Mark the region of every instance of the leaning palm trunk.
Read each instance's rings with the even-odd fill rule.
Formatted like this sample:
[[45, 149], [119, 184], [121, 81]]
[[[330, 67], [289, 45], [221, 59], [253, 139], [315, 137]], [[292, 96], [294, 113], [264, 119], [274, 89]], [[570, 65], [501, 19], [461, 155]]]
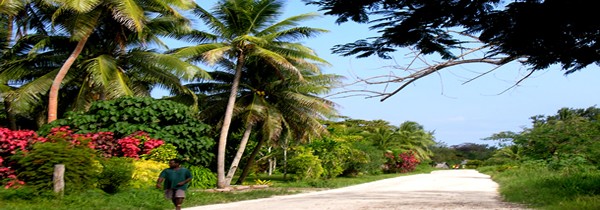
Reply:
[[250, 169], [254, 163], [255, 158], [258, 154], [261, 148], [265, 141], [265, 139], [261, 137], [258, 143], [255, 147], [253, 151], [248, 158], [248, 160], [242, 172], [242, 173], [236, 182], [236, 184], [240, 185], [244, 182], [246, 177], [248, 176]]
[[58, 94], [59, 92], [60, 86], [64, 78], [75, 61], [80, 54], [84, 47], [88, 39], [91, 34], [91, 30], [90, 33], [83, 37], [77, 44], [75, 48], [71, 54], [60, 69], [55, 78], [50, 89], [49, 97], [48, 112], [48, 123], [52, 122], [57, 119]]
[[225, 180], [227, 185], [230, 185], [232, 179], [235, 174], [237, 168], [244, 152], [250, 136], [253, 127], [251, 123], [247, 123], [245, 130], [238, 149], [236, 154], [231, 164], [230, 168], [228, 172]]
[[236, 67], [236, 71], [232, 85], [231, 90], [226, 109], [221, 130], [218, 144], [217, 165], [217, 188], [226, 188], [229, 184], [226, 179], [225, 174], [225, 152], [228, 134], [233, 114], [233, 110], [234, 108], [239, 85], [244, 64], [245, 55], [241, 52], [239, 53], [237, 62]]

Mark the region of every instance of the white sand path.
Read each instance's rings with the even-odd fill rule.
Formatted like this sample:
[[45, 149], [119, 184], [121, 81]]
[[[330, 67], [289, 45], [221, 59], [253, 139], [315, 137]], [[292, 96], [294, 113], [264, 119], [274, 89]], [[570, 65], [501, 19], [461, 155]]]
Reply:
[[413, 210], [417, 209], [428, 210], [437, 209], [452, 210], [475, 209], [487, 210], [524, 209], [518, 205], [502, 202], [497, 191], [499, 185], [491, 180], [489, 176], [473, 170], [439, 170], [432, 173], [398, 177], [336, 189], [290, 195], [278, 196], [268, 198], [186, 208], [186, 210], [265, 210], [269, 209], [286, 210], [365, 210], [369, 209], [376, 210], [399, 209]]

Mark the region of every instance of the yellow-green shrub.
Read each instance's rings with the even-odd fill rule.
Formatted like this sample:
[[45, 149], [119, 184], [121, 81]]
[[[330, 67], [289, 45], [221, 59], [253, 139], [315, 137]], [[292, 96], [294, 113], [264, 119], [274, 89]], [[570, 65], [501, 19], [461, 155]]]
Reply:
[[134, 188], [145, 188], [155, 186], [155, 183], [161, 171], [169, 167], [168, 164], [155, 161], [151, 160], [138, 160], [133, 163], [135, 169], [133, 175], [131, 182], [131, 186]]

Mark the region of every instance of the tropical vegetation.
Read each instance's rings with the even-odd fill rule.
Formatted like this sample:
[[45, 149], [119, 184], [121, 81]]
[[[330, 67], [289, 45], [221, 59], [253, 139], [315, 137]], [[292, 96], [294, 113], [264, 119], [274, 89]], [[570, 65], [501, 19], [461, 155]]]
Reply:
[[[340, 177], [359, 177], [411, 172], [421, 163], [429, 163], [432, 154], [429, 147], [434, 144], [433, 134], [414, 121], [395, 126], [381, 120], [367, 121], [340, 118], [336, 111], [336, 104], [322, 96], [339, 86], [341, 76], [321, 73], [321, 67], [329, 64], [300, 41], [328, 31], [299, 24], [318, 16], [315, 12], [282, 18], [283, 0], [221, 0], [209, 11], [188, 0], [160, 1], [55, 1], [33, 0], [29, 1], [4, 1], [0, 4], [1, 42], [0, 57], [0, 108], [0, 185], [3, 189], [1, 199], [12, 206], [24, 196], [35, 195], [52, 204], [55, 195], [67, 199], [78, 199], [77, 194], [115, 197], [124, 192], [155, 197], [155, 192], [148, 188], [170, 159], [181, 159], [196, 177], [190, 186], [196, 190], [227, 187], [235, 180], [238, 185], [247, 184], [247, 180], [265, 174], [261, 183], [270, 183], [278, 177], [284, 182], [304, 180], [309, 183], [326, 183]], [[64, 176], [67, 188], [59, 194], [53, 194], [52, 176], [56, 164], [70, 168]], [[160, 99], [150, 98], [150, 93], [158, 88], [170, 91], [171, 95]], [[174, 39], [188, 44], [178, 48], [167, 46], [165, 39]], [[203, 22], [208, 30], [200, 30], [193, 24], [197, 19]], [[390, 140], [377, 136], [377, 132], [390, 134]], [[307, 174], [307, 166], [322, 169]], [[141, 204], [137, 207], [156, 208], [151, 204]], [[225, 164], [231, 165], [226, 174]]]
[[[192, 197], [186, 205], [205, 204], [232, 200], [202, 190], [210, 188], [227, 188], [235, 181], [235, 185], [268, 184], [272, 186], [335, 187], [340, 177], [360, 180], [430, 169], [430, 165], [442, 162], [458, 167], [475, 168], [491, 174], [501, 185], [501, 192], [509, 200], [543, 208], [562, 208], [566, 206], [597, 209], [600, 157], [600, 110], [595, 107], [584, 109], [561, 108], [555, 116], [532, 116], [532, 127], [519, 132], [501, 132], [488, 137], [498, 145], [468, 144], [447, 146], [417, 122], [409, 121], [394, 125], [382, 120], [362, 120], [338, 116], [335, 103], [323, 96], [338, 87], [341, 76], [321, 73], [321, 67], [329, 64], [301, 42], [327, 30], [300, 25], [303, 21], [319, 16], [312, 13], [282, 18], [283, 0], [220, 0], [210, 11], [187, 0], [159, 1], [61, 1], [32, 0], [28, 1], [1, 1], [0, 13], [0, 116], [0, 208], [42, 208], [113, 202], [121, 204], [132, 196], [143, 199], [133, 205], [121, 205], [125, 208], [165, 208], [165, 202], [159, 202], [160, 192], [149, 188], [168, 160], [176, 158], [183, 160], [195, 177], [191, 185]], [[61, 194], [52, 193], [51, 176], [57, 163], [77, 169], [64, 175], [68, 188]], [[246, 198], [293, 193], [287, 190], [254, 192]], [[150, 93], [158, 88], [167, 89], [172, 94], [161, 99], [150, 98]], [[165, 37], [188, 44], [178, 48], [168, 46]], [[205, 31], [194, 25], [195, 19], [204, 22]], [[25, 203], [41, 203], [30, 207]]]

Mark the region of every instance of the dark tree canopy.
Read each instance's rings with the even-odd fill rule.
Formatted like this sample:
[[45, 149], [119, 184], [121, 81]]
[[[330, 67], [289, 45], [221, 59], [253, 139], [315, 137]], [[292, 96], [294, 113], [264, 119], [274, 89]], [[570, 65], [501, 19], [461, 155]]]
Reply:
[[418, 0], [304, 0], [309, 4], [317, 5], [328, 15], [338, 16], [337, 23], [342, 23], [350, 20], [361, 23], [373, 23], [371, 29], [380, 31], [381, 35], [334, 47], [334, 52], [345, 56], [354, 55], [361, 57], [376, 55], [383, 58], [389, 58], [389, 53], [403, 47], [412, 47], [423, 54], [439, 53], [444, 59], [451, 59], [455, 56], [451, 50], [461, 48], [462, 43], [459, 37], [451, 30], [458, 30], [466, 35], [476, 37], [485, 44], [491, 46], [491, 50], [486, 56], [502, 55], [511, 58], [524, 58], [524, 63], [534, 70], [544, 69], [553, 64], [560, 64], [567, 74], [581, 69], [591, 64], [600, 65], [600, 22], [596, 20], [597, 2], [588, 0]]

